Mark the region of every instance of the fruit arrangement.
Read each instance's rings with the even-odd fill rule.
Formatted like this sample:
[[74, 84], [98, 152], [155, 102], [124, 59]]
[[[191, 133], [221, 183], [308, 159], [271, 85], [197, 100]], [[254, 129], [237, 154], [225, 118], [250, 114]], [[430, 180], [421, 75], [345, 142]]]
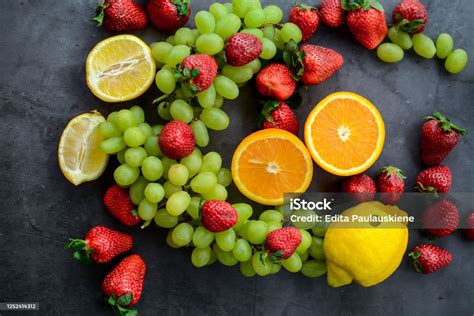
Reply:
[[[144, 109], [138, 106], [111, 112], [106, 118], [97, 112], [82, 114], [70, 121], [61, 138], [58, 152], [61, 171], [75, 185], [96, 179], [103, 173], [111, 155], [120, 163], [114, 171], [115, 184], [108, 188], [103, 199], [107, 212], [124, 225], [147, 227], [154, 225], [169, 230], [166, 241], [171, 248], [191, 247], [191, 263], [198, 268], [218, 262], [226, 266], [239, 265], [241, 273], [246, 277], [271, 275], [279, 272], [281, 268], [313, 278], [328, 274], [328, 284], [337, 287], [354, 281], [364, 286], [371, 286], [383, 281], [397, 269], [406, 250], [408, 231], [404, 223], [396, 227], [361, 230], [316, 225], [309, 229], [290, 227], [283, 211], [284, 192], [304, 193], [313, 179], [313, 161], [329, 173], [344, 177], [341, 192], [353, 193], [360, 205], [345, 211], [349, 214], [364, 213], [367, 208], [382, 215], [403, 213], [396, 206], [405, 190], [405, 177], [399, 168], [390, 165], [381, 169], [375, 181], [363, 172], [373, 165], [382, 152], [385, 140], [384, 120], [376, 107], [366, 98], [352, 92], [339, 92], [331, 94], [319, 102], [308, 116], [304, 125], [304, 143], [297, 137], [300, 127], [294, 111], [299, 87], [303, 85], [317, 85], [328, 79], [343, 66], [344, 59], [336, 50], [306, 43], [316, 32], [320, 23], [337, 29], [345, 22], [356, 40], [367, 49], [376, 49], [381, 60], [398, 63], [403, 57], [403, 51], [412, 47], [422, 56], [446, 58], [446, 69], [452, 73], [461, 72], [468, 57], [458, 50], [452, 51], [452, 38], [443, 33], [433, 50], [422, 32], [426, 24], [426, 11], [418, 0], [403, 0], [395, 10], [392, 18], [394, 26], [388, 29], [381, 4], [371, 0], [323, 0], [318, 8], [302, 4], [295, 4], [289, 13], [289, 21], [282, 24], [283, 12], [277, 5], [262, 6], [259, 0], [236, 0], [226, 3], [216, 3], [194, 15], [195, 29], [184, 26], [192, 15], [189, 0], [149, 0], [145, 9], [131, 0], [106, 0], [97, 10], [96, 22], [110, 31], [126, 31], [146, 28], [148, 21], [160, 31], [175, 32], [164, 41], [153, 43], [149, 46], [136, 36], [125, 34], [110, 37], [95, 45], [86, 60], [86, 82], [92, 93], [102, 100], [111, 103], [133, 100], [149, 89], [154, 82], [160, 92], [152, 103], [161, 121], [155, 123], [146, 119]], [[416, 178], [416, 189], [423, 192], [448, 193], [452, 182], [450, 168], [441, 164], [465, 132], [440, 113], [427, 117], [422, 132], [421, 159], [427, 167]], [[258, 131], [246, 136], [235, 150], [230, 168], [224, 167], [219, 152], [205, 151], [213, 132], [226, 129], [231, 122], [223, 107], [225, 100], [235, 100], [239, 95], [239, 89], [250, 84], [261, 97]], [[108, 302], [117, 314], [126, 315], [136, 313], [130, 309], [141, 297], [146, 265], [138, 254], [126, 256], [105, 278], [102, 288]], [[82, 262], [104, 263], [131, 250], [134, 244], [131, 236], [103, 226], [91, 228], [84, 239], [72, 239], [66, 246], [75, 250], [74, 258]], [[423, 221], [428, 234], [439, 237], [449, 236], [458, 228], [460, 220], [456, 207], [450, 200], [440, 200], [424, 213]], [[451, 255], [446, 251], [423, 243], [410, 253], [411, 262], [416, 271], [428, 274], [450, 263]], [[248, 203], [229, 204], [227, 187], [233, 183], [249, 200], [272, 207], [258, 214]], [[359, 264], [349, 260], [352, 254], [343, 249], [353, 249], [360, 257]], [[382, 249], [386, 257], [370, 261], [371, 255]], [[382, 203], [373, 202], [376, 192], [384, 192]], [[465, 229], [466, 239], [473, 239], [472, 229]], [[474, 227], [471, 215], [466, 219], [467, 227]], [[387, 35], [393, 43], [381, 44]]]

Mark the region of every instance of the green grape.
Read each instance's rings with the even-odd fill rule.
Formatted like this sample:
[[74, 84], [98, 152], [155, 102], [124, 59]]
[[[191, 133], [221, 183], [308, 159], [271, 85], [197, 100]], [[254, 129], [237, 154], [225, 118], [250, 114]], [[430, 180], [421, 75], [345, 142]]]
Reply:
[[454, 43], [453, 39], [449, 34], [445, 33], [440, 33], [436, 41], [436, 54], [438, 58], [443, 59], [447, 58], [449, 56], [453, 49]]
[[191, 198], [189, 194], [185, 191], [179, 191], [181, 192], [176, 192], [171, 195], [167, 201], [166, 205], [166, 209], [170, 215], [177, 216], [181, 215], [188, 207], [190, 203]]
[[325, 262], [324, 261], [310, 260], [309, 260], [302, 265], [302, 267], [301, 271], [303, 275], [307, 277], [314, 278], [319, 277], [327, 273], [327, 266]]
[[145, 158], [142, 163], [141, 170], [142, 173], [145, 178], [150, 181], [156, 181], [160, 179], [163, 174], [163, 165], [160, 159], [156, 157], [152, 156], [148, 156], [150, 157]]
[[145, 189], [149, 182], [142, 176], [140, 176], [130, 187], [129, 191], [129, 195], [131, 200], [135, 205], [139, 205], [139, 204], [145, 197], [144, 193]]
[[216, 34], [212, 33], [208, 33], [200, 36], [199, 37], [196, 42], [196, 47], [199, 52], [210, 55], [215, 55], [223, 50], [224, 46], [224, 42], [220, 36]]
[[210, 12], [202, 10], [202, 11], [197, 12], [194, 18], [195, 19], [195, 23], [198, 30], [201, 34], [212, 33], [214, 32], [215, 26], [215, 21], [214, 17]]
[[237, 15], [230, 13], [218, 20], [215, 27], [215, 33], [219, 35], [223, 40], [227, 40], [233, 34], [238, 32], [241, 26], [241, 21], [240, 19]]
[[253, 244], [262, 244], [264, 241], [267, 234], [267, 226], [265, 222], [261, 221], [253, 221], [249, 224], [247, 232], [248, 237], [247, 240]]
[[120, 136], [117, 136], [106, 139], [100, 144], [100, 149], [105, 153], [110, 154], [114, 154], [119, 152], [124, 149], [126, 145], [122, 137]]
[[210, 152], [208, 153], [202, 157], [202, 163], [200, 171], [201, 172], [209, 171], [215, 173], [213, 174], [217, 174], [221, 168], [222, 164], [222, 159], [219, 153], [215, 152]]
[[209, 8], [209, 11], [213, 16], [216, 21], [229, 13], [226, 8], [225, 5], [215, 2], [217, 3], [213, 3]]
[[175, 33], [175, 43], [178, 45], [185, 45], [190, 47], [194, 46], [194, 43], [195, 39], [194, 34], [192, 30], [186, 27], [183, 27], [178, 29]]
[[255, 60], [251, 62], [246, 65], [247, 67], [251, 68], [254, 74], [258, 73], [260, 70], [262, 65], [259, 58], [256, 58]]
[[166, 181], [163, 185], [164, 190], [165, 192], [165, 196], [167, 199], [173, 194], [177, 192], [183, 191], [182, 190], [182, 188], [178, 186], [173, 185], [170, 181]]
[[239, 230], [239, 237], [240, 235], [243, 239], [248, 240], [248, 229], [251, 223], [256, 222], [253, 220], [249, 220], [242, 224], [242, 225]]
[[143, 123], [139, 123], [138, 126], [142, 131], [147, 139], [148, 137], [152, 136], [152, 129], [150, 125], [148, 123], [142, 122]]
[[161, 156], [162, 154], [160, 148], [158, 144], [158, 136], [151, 136], [149, 137], [148, 137], [144, 145], [144, 147], [146, 151], [149, 156]]
[[138, 121], [135, 115], [132, 111], [125, 109], [119, 111], [117, 115], [116, 122], [114, 122], [115, 125], [119, 130], [123, 132], [129, 128], [132, 127], [136, 126], [138, 123]]
[[302, 253], [298, 255], [300, 256], [302, 262], [304, 262], [302, 263], [306, 262], [309, 257], [309, 251], [307, 250]]
[[207, 109], [204, 109], [201, 114], [200, 117], [201, 121], [209, 128], [213, 130], [225, 130], [228, 126], [230, 122], [230, 120], [226, 113], [220, 109], [216, 108], [211, 108]]
[[167, 235], [166, 242], [168, 245], [169, 246], [173, 248], [179, 248], [182, 246], [177, 245], [172, 239], [172, 234], [173, 230], [169, 230]]
[[224, 251], [232, 251], [235, 245], [236, 240], [236, 236], [235, 231], [231, 228], [227, 230], [222, 232], [215, 233], [215, 238], [216, 242], [220, 249]]
[[277, 274], [281, 269], [281, 265], [279, 264], [273, 263], [272, 266], [271, 274]]
[[255, 253], [252, 257], [252, 266], [255, 272], [260, 276], [264, 276], [269, 275], [272, 271], [272, 264], [268, 256], [261, 251]]
[[265, 24], [279, 24], [283, 17], [283, 13], [281, 9], [278, 6], [274, 5], [268, 5], [263, 9], [265, 14]]
[[189, 177], [189, 172], [186, 166], [182, 164], [175, 164], [170, 167], [170, 168], [168, 172], [168, 177], [170, 182], [175, 185], [178, 186], [182, 186], [186, 184]]
[[169, 158], [168, 157], [164, 157], [161, 161], [162, 161], [163, 167], [163, 176], [167, 181], [168, 179], [168, 173], [171, 166], [177, 163], [177, 161]]
[[282, 223], [280, 222], [270, 222], [266, 223], [267, 225], [267, 229], [268, 233], [275, 230], [282, 228]]
[[192, 107], [185, 101], [183, 100], [178, 99], [174, 101], [173, 102], [170, 107], [170, 113], [173, 119], [182, 121], [186, 123], [187, 123], [191, 122], [194, 116], [194, 112]]
[[176, 81], [174, 73], [169, 69], [167, 68], [162, 68], [162, 69], [158, 71], [156, 75], [155, 82], [159, 90], [165, 94], [170, 94], [175, 90], [176, 86]]
[[233, 227], [233, 228], [240, 237], [240, 231], [244, 225], [249, 221], [247, 220], [242, 221], [244, 222], [237, 222]]
[[247, 14], [247, 13], [253, 9], [257, 9], [259, 8], [257, 4], [257, 3], [252, 0], [232, 0], [232, 12], [239, 16], [237, 17], [244, 18]]
[[161, 133], [161, 129], [162, 130], [164, 126], [159, 124], [157, 125], [152, 126], [152, 134], [153, 136], [157, 136]]
[[328, 228], [329, 223], [325, 222], [316, 222], [311, 229], [313, 235], [317, 237], [324, 237]]
[[202, 197], [206, 200], [220, 200], [224, 201], [228, 198], [228, 193], [225, 187], [217, 183], [216, 183], [213, 188], [209, 191], [202, 193]]
[[204, 123], [200, 120], [194, 120], [190, 125], [194, 133], [195, 137], [196, 144], [201, 147], [206, 147], [209, 143], [209, 136], [207, 128]]
[[218, 171], [217, 176], [217, 182], [223, 186], [225, 187], [229, 186], [232, 182], [232, 177], [231, 173], [228, 169], [224, 168], [222, 168]]
[[200, 154], [195, 150], [191, 154], [186, 157], [181, 159], [180, 163], [186, 167], [188, 171], [189, 175], [188, 174], [189, 178], [191, 178], [198, 173], [201, 167], [202, 161]]
[[192, 251], [191, 258], [192, 264], [197, 267], [203, 267], [207, 265], [210, 260], [212, 251], [210, 247], [206, 247], [204, 248], [196, 248]]
[[192, 240], [195, 247], [200, 248], [204, 248], [209, 247], [214, 240], [214, 233], [211, 232], [202, 226], [200, 226], [196, 228], [196, 229]]
[[158, 115], [163, 119], [167, 121], [171, 120], [172, 118], [170, 112], [170, 107], [168, 102], [166, 101], [162, 101], [157, 108]]
[[158, 43], [153, 43], [150, 45], [153, 58], [158, 62], [162, 63], [166, 63], [166, 59], [169, 53], [173, 47], [174, 46], [167, 42], [156, 42]]
[[213, 250], [211, 253], [211, 257], [207, 265], [209, 265], [207, 266], [211, 265], [217, 261], [217, 257], [215, 252]]
[[275, 46], [279, 49], [285, 49], [285, 43], [281, 37], [281, 30], [275, 28], [274, 31], [274, 35], [273, 39], [270, 39], [274, 42]]
[[135, 105], [130, 108], [130, 112], [131, 110], [134, 114], [137, 120], [137, 123], [140, 124], [144, 123], [145, 121], [145, 114], [143, 110], [140, 106]]
[[164, 189], [162, 185], [158, 183], [149, 183], [145, 188], [144, 192], [144, 196], [145, 196], [147, 200], [153, 203], [158, 203], [164, 199], [165, 193]]
[[266, 16], [264, 10], [260, 9], [255, 9], [250, 11], [245, 15], [244, 22], [245, 25], [250, 28], [256, 28], [261, 26], [265, 24], [266, 18]]
[[[298, 222], [293, 222], [293, 224], [296, 228], [303, 229], [309, 229], [313, 227], [314, 226], [314, 222], [310, 221], [296, 221]], [[315, 215], [315, 212], [311, 210], [301, 209], [292, 212], [292, 215], [299, 216], [311, 216]]]
[[192, 190], [197, 193], [203, 193], [211, 191], [217, 183], [217, 178], [215, 174], [211, 172], [203, 172], [198, 174], [191, 180], [190, 185]]
[[243, 262], [240, 263], [240, 270], [243, 276], [244, 275], [246, 277], [251, 277], [255, 276], [256, 273], [254, 269], [253, 268], [252, 261], [250, 258], [250, 260]]
[[262, 32], [264, 37], [265, 38], [269, 39], [273, 41], [273, 40], [275, 36], [275, 29], [273, 25], [267, 25], [262, 28]]
[[247, 28], [242, 30], [241, 29], [240, 33], [246, 33], [251, 34], [257, 37], [261, 40], [263, 37], [263, 33], [260, 29], [256, 28]]
[[300, 271], [302, 267], [302, 263], [301, 259], [297, 253], [293, 253], [290, 257], [282, 261], [281, 263], [286, 270], [290, 272], [295, 273]]
[[445, 68], [448, 72], [452, 74], [456, 74], [460, 72], [464, 69], [466, 65], [468, 60], [468, 56], [466, 51], [462, 49], [456, 49], [448, 56], [445, 62]]
[[274, 43], [270, 40], [266, 38], [264, 38], [262, 39], [262, 43], [263, 49], [261, 55], [260, 53], [260, 58], [267, 60], [269, 60], [273, 58], [276, 54], [277, 53], [277, 49]]
[[209, 88], [197, 94], [198, 103], [200, 104], [202, 108], [212, 108], [215, 102], [216, 94], [216, 92], [215, 88], [212, 84]]
[[127, 164], [123, 164], [114, 170], [114, 178], [117, 184], [121, 185], [122, 186], [128, 186], [134, 183], [138, 178], [140, 174], [140, 172], [138, 168], [133, 167], [129, 166]]
[[193, 219], [199, 219], [199, 214], [202, 201], [203, 202], [202, 198], [198, 196], [193, 196], [195, 197], [192, 197], [189, 205], [186, 211]]
[[281, 31], [280, 36], [284, 43], [288, 43], [292, 40], [298, 43], [300, 42], [302, 38], [302, 34], [300, 29], [297, 25], [290, 22], [286, 23], [285, 23], [281, 29]]
[[300, 255], [307, 251], [310, 247], [312, 243], [312, 238], [311, 234], [307, 231], [303, 229], [299, 229], [300, 232], [302, 237], [302, 241], [301, 242], [296, 249], [296, 253]]
[[175, 42], [175, 37], [176, 36], [172, 35], [166, 38], [166, 42], [172, 45], [173, 47], [176, 43]]
[[233, 13], [233, 8], [232, 3], [228, 2], [223, 4], [227, 11], [227, 13]]
[[138, 214], [142, 220], [146, 221], [150, 221], [154, 218], [157, 211], [157, 204], [149, 201], [145, 198], [139, 203], [138, 210]]
[[259, 220], [269, 223], [270, 222], [282, 222], [283, 220], [283, 215], [279, 212], [275, 210], [267, 210], [263, 212], [262, 212], [259, 217]]
[[185, 45], [175, 45], [170, 51], [167, 57], [166, 61], [166, 65], [171, 67], [175, 67], [175, 66], [183, 61], [186, 57], [190, 55], [191, 51], [189, 47]]
[[102, 136], [106, 139], [113, 137], [121, 136], [122, 133], [115, 127], [113, 123], [109, 122], [104, 122], [99, 125], [99, 130]]
[[247, 66], [248, 65], [240, 66], [236, 66], [226, 65], [222, 70], [222, 74], [230, 79], [236, 83], [242, 83], [247, 81], [251, 79], [253, 75], [253, 70], [252, 68]]
[[200, 35], [200, 34], [199, 30], [195, 29], [190, 30], [192, 31], [194, 37], [194, 41], [198, 40], [197, 39]]
[[163, 208], [157, 211], [154, 218], [155, 223], [160, 227], [167, 228], [171, 228], [175, 227], [178, 223], [178, 217], [170, 215], [166, 210], [167, 209]]
[[181, 99], [186, 100], [188, 99], [188, 95], [186, 94], [182, 88], [179, 88], [175, 90], [174, 95], [174, 99]]
[[127, 129], [126, 129], [124, 133], [123, 138], [127, 146], [132, 147], [137, 147], [143, 145], [146, 139], [145, 135], [142, 130], [138, 127], [131, 127]]
[[221, 108], [224, 102], [224, 101], [223, 97], [219, 94], [216, 93], [216, 97], [215, 102], [213, 106], [213, 107], [217, 108]]
[[436, 52], [436, 48], [434, 43], [432, 39], [425, 35], [421, 33], [417, 33], [419, 34], [415, 34], [412, 38], [414, 51], [420, 56], [428, 59], [433, 58]]
[[128, 148], [128, 146], [127, 148], [125, 144], [125, 148], [117, 153], [117, 159], [120, 164], [124, 164], [126, 163], [125, 158], [125, 153]]
[[233, 256], [232, 252], [228, 251], [229, 252], [223, 251], [223, 250], [219, 248], [217, 244], [214, 244], [213, 249], [216, 255], [218, 261], [222, 263], [223, 265], [227, 266], [231, 266], [236, 265], [239, 261]]
[[194, 230], [192, 226], [190, 224], [186, 223], [181, 223], [175, 227], [172, 231], [172, 235], [171, 236], [172, 240], [176, 245], [180, 246], [184, 246], [190, 243], [191, 242]]
[[323, 245], [324, 239], [319, 237], [314, 237], [313, 235], [311, 245], [309, 248], [309, 253], [311, 256], [312, 257], [318, 260], [325, 260], [325, 256], [323, 248]]
[[132, 167], [140, 167], [142, 164], [145, 158], [147, 158], [147, 154], [146, 150], [142, 147], [137, 147], [133, 148], [130, 148], [126, 150], [125, 155], [125, 160], [128, 165]]
[[[250, 245], [246, 240], [242, 239], [237, 239], [239, 240], [235, 241], [235, 245], [232, 250], [232, 252], [234, 256], [237, 260], [241, 262], [245, 262], [251, 259], [252, 255], [252, 249]], [[216, 239], [217, 241], [217, 236]]]
[[230, 79], [224, 76], [220, 75], [218, 75], [215, 80], [214, 82], [215, 88], [218, 94], [219, 94], [226, 99], [228, 99], [232, 100], [237, 98], [239, 94], [239, 89], [235, 82], [234, 82]]
[[244, 203], [238, 203], [232, 205], [236, 210], [238, 214], [238, 217], [237, 224], [244, 223], [246, 220], [250, 218], [253, 212], [251, 205]]
[[117, 121], [118, 111], [114, 111], [110, 113], [107, 117], [107, 122], [109, 122], [113, 124], [116, 124]]
[[388, 32], [388, 36], [393, 43], [401, 47], [402, 49], [406, 50], [410, 49], [413, 45], [412, 40], [409, 34], [404, 32], [400, 30], [396, 27], [391, 27]]
[[388, 63], [395, 63], [400, 61], [403, 59], [404, 53], [401, 47], [395, 44], [389, 43], [384, 43], [380, 45], [379, 45], [377, 49], [377, 55], [379, 58], [381, 60]]

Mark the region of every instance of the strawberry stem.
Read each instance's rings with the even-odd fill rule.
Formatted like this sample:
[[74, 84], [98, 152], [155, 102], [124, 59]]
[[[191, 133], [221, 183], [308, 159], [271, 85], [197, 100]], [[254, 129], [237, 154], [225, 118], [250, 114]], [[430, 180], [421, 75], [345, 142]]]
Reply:
[[400, 180], [406, 179], [406, 175], [405, 177], [401, 169], [398, 168], [393, 166], [385, 166], [387, 167], [383, 167], [380, 171], [379, 174], [386, 173], [387, 177], [391, 177], [392, 175], [397, 176]]
[[90, 20], [97, 24], [97, 27], [101, 27], [103, 24], [105, 16], [105, 11], [109, 6], [108, 2], [106, 5], [105, 0], [102, 4], [98, 4], [96, 10], [96, 16]]
[[180, 16], [188, 16], [189, 14], [189, 8], [188, 10], [189, 4], [189, 0], [174, 0], [170, 1], [177, 7], [179, 17]]
[[466, 131], [466, 129], [464, 129], [454, 124], [450, 121], [450, 119], [443, 115], [439, 112], [437, 112], [430, 116], [425, 117], [425, 120], [429, 121], [430, 120], [437, 120], [440, 124], [441, 128], [446, 132], [456, 132], [462, 135], [464, 135]]
[[70, 239], [70, 240], [65, 246], [66, 249], [72, 249], [76, 250], [73, 255], [73, 258], [78, 261], [82, 264], [88, 264], [92, 262], [92, 259], [90, 255], [94, 250], [93, 248], [89, 248], [87, 245], [86, 241], [81, 239]]

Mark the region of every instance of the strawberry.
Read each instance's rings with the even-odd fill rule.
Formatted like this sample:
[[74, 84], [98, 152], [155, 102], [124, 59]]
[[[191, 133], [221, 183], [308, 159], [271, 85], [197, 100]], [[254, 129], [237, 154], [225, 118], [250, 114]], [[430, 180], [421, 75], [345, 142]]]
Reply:
[[226, 58], [228, 64], [234, 66], [242, 66], [247, 64], [253, 61], [259, 57], [263, 50], [262, 44], [258, 37], [254, 35], [246, 33], [237, 33], [229, 37], [229, 38], [226, 42], [226, 46], [225, 50]]
[[299, 130], [299, 123], [293, 111], [285, 102], [272, 100], [273, 101], [269, 101], [265, 104], [261, 114], [261, 123], [259, 124], [262, 129], [273, 128], [283, 129], [296, 135]]
[[138, 315], [136, 309], [129, 309], [128, 307], [135, 305], [139, 300], [142, 294], [144, 278], [146, 270], [146, 265], [142, 258], [137, 254], [132, 254], [121, 261], [104, 279], [102, 285], [102, 290], [107, 302], [111, 305], [116, 315]]
[[222, 232], [228, 230], [236, 224], [238, 218], [238, 214], [236, 210], [232, 205], [225, 201], [215, 200], [210, 200], [202, 205], [201, 212], [201, 218], [203, 226], [208, 230], [212, 232]]
[[212, 84], [217, 75], [218, 66], [214, 58], [208, 55], [204, 54], [194, 54], [196, 55], [191, 55], [185, 58], [181, 64], [180, 69], [180, 73], [176, 76], [183, 82], [185, 87], [191, 90], [192, 93], [198, 93], [209, 88]]
[[331, 49], [313, 45], [306, 44], [301, 47], [301, 51], [304, 52], [303, 63], [303, 72], [301, 78], [302, 82], [306, 85], [315, 85], [323, 82], [330, 78], [343, 64], [343, 57], [337, 52]]
[[354, 198], [359, 202], [370, 201], [374, 199], [376, 191], [376, 187], [375, 183], [372, 178], [365, 174], [359, 174], [357, 175], [351, 176], [344, 179], [342, 185], [342, 192], [354, 194]]
[[404, 179], [406, 178], [400, 169], [392, 166], [388, 166], [381, 169], [376, 179], [377, 187], [379, 192], [388, 194], [383, 194], [382, 199], [386, 204], [390, 204], [394, 205], [398, 203], [401, 197], [401, 193], [404, 192], [405, 184]]
[[459, 225], [459, 215], [458, 210], [456, 206], [453, 201], [447, 200], [440, 200], [426, 209], [422, 216], [422, 226], [427, 233], [431, 236], [436, 237], [445, 237], [455, 232]]
[[350, 31], [359, 43], [368, 49], [375, 49], [383, 40], [387, 33], [387, 26], [383, 6], [376, 0], [341, 0], [342, 7], [346, 10], [349, 11], [347, 15], [346, 22]]
[[110, 214], [113, 216], [123, 224], [128, 226], [132, 226], [138, 224], [141, 220], [134, 209], [134, 206], [129, 196], [128, 189], [122, 188], [117, 185], [112, 185], [107, 191], [103, 199], [106, 207]]
[[88, 232], [84, 240], [78, 239], [71, 239], [66, 248], [75, 249], [74, 258], [82, 263], [89, 263], [93, 260], [97, 263], [104, 263], [108, 262], [118, 255], [129, 251], [133, 245], [133, 240], [131, 236], [125, 233], [119, 232], [104, 226], [95, 226]]
[[442, 193], [449, 192], [452, 182], [451, 172], [448, 166], [437, 166], [435, 167], [431, 167], [424, 170], [419, 173], [416, 179], [416, 189], [422, 192], [433, 192]]
[[470, 212], [472, 213], [469, 213], [465, 221], [464, 225], [463, 234], [466, 240], [474, 240], [474, 212]]
[[319, 17], [318, 10], [314, 7], [302, 4], [294, 5], [289, 14], [289, 22], [296, 24], [300, 29], [302, 33], [302, 42], [306, 42], [316, 31], [319, 25]]
[[158, 30], [165, 31], [174, 31], [180, 28], [186, 24], [189, 19], [191, 13], [190, 2], [189, 0], [149, 0], [146, 9], [149, 16], [151, 22]]
[[159, 146], [163, 154], [167, 157], [171, 159], [180, 159], [185, 157], [189, 155], [194, 151], [195, 145], [195, 138], [194, 133], [191, 127], [186, 123], [176, 120], [174, 120], [167, 123], [162, 130], [159, 135], [158, 140]]
[[418, 0], [402, 0], [395, 8], [392, 14], [392, 21], [394, 25], [404, 32], [408, 33], [412, 35], [414, 34], [423, 32], [425, 28], [427, 21], [427, 13], [426, 9], [422, 3]]
[[265, 247], [266, 251], [271, 254], [273, 261], [277, 261], [286, 259], [291, 256], [302, 241], [302, 237], [301, 233], [297, 228], [293, 227], [284, 227], [272, 231], [266, 236]]
[[91, 20], [96, 22], [98, 26], [103, 26], [110, 31], [126, 31], [144, 29], [147, 24], [147, 17], [141, 6], [132, 0], [103, 0], [105, 1], [97, 6], [97, 16]]
[[465, 133], [465, 129], [455, 125], [447, 118], [437, 111], [431, 116], [426, 117], [425, 122], [422, 128], [421, 145], [421, 159], [423, 163], [429, 166], [440, 165], [458, 143], [461, 137]]
[[440, 247], [428, 244], [422, 244], [415, 247], [409, 254], [410, 265], [416, 272], [425, 274], [434, 272], [450, 264], [452, 260], [452, 256], [450, 252]]
[[261, 70], [256, 77], [256, 84], [258, 92], [262, 95], [274, 98], [280, 101], [284, 101], [293, 95], [296, 87], [296, 80], [292, 76], [290, 69], [286, 65], [275, 63], [273, 63], [268, 65]]
[[342, 26], [344, 17], [344, 10], [341, 5], [341, 0], [322, 0], [319, 8], [320, 18], [322, 23], [329, 27], [334, 28], [338, 28]]

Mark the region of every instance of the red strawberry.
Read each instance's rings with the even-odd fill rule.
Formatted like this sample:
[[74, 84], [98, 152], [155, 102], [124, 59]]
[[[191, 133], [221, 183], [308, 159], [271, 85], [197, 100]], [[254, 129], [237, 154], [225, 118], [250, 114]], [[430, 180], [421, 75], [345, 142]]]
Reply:
[[141, 6], [132, 0], [103, 0], [105, 1], [97, 6], [97, 16], [91, 20], [96, 21], [98, 26], [103, 26], [110, 31], [125, 31], [142, 29], [146, 27], [147, 23], [147, 17]]
[[301, 232], [295, 227], [284, 227], [271, 231], [266, 237], [265, 248], [272, 256], [273, 261], [283, 260], [289, 258], [294, 252], [301, 242], [302, 238]]
[[261, 70], [256, 77], [256, 84], [258, 91], [261, 95], [271, 97], [281, 101], [285, 100], [292, 96], [295, 90], [296, 86], [296, 82], [292, 75], [290, 69], [282, 64], [274, 63], [268, 65]]
[[423, 4], [418, 0], [402, 0], [397, 6], [394, 10], [392, 14], [392, 21], [394, 25], [404, 32], [412, 34], [420, 33], [424, 31], [427, 21], [427, 12]]
[[347, 15], [346, 22], [351, 32], [358, 42], [368, 49], [375, 49], [383, 40], [387, 33], [387, 25], [383, 7], [377, 0], [341, 0], [342, 7], [349, 11]]
[[212, 84], [217, 75], [218, 66], [214, 58], [208, 55], [204, 54], [194, 54], [196, 55], [191, 55], [185, 58], [182, 63], [180, 68], [181, 72], [180, 74], [181, 80], [189, 84], [189, 89], [194, 93], [198, 93], [209, 88]]
[[189, 0], [149, 0], [146, 9], [149, 16], [151, 22], [158, 30], [165, 31], [174, 31], [184, 26], [189, 19], [191, 13], [190, 2]]
[[465, 239], [470, 240], [474, 240], [474, 212], [470, 212], [472, 213], [469, 213], [465, 221], [463, 232]]
[[163, 154], [167, 157], [171, 159], [180, 159], [185, 157], [189, 155], [194, 151], [195, 145], [195, 138], [194, 133], [191, 127], [186, 123], [176, 120], [174, 120], [167, 123], [162, 130], [159, 135], [158, 142], [161, 150]]
[[441, 200], [432, 205], [426, 209], [422, 216], [422, 226], [426, 232], [430, 235], [434, 237], [445, 237], [455, 232], [459, 225], [459, 214], [456, 205], [452, 201], [448, 200]]
[[442, 193], [449, 192], [452, 182], [451, 172], [448, 166], [437, 166], [435, 167], [431, 167], [424, 170], [419, 173], [416, 179], [416, 188], [421, 192], [435, 192]]
[[426, 244], [422, 244], [415, 247], [409, 254], [410, 265], [416, 272], [425, 274], [434, 272], [450, 264], [452, 260], [452, 256], [450, 252], [442, 248], [432, 245]]
[[112, 307], [116, 315], [137, 315], [137, 311], [133, 309], [131, 310], [127, 308], [134, 305], [139, 301], [142, 293], [144, 278], [146, 270], [146, 265], [142, 258], [137, 254], [132, 254], [121, 261], [104, 279], [102, 285], [102, 291], [108, 302]]
[[230, 37], [227, 41], [225, 50], [226, 58], [228, 64], [234, 66], [242, 66], [247, 64], [257, 59], [262, 52], [263, 48], [262, 44], [258, 37], [254, 35], [246, 33], [236, 33]]
[[302, 4], [294, 5], [289, 14], [289, 21], [297, 25], [300, 29], [302, 33], [302, 42], [306, 42], [316, 31], [319, 25], [319, 17], [318, 10], [314, 7]]
[[71, 239], [69, 243], [65, 246], [68, 248], [75, 249], [74, 258], [82, 263], [89, 263], [93, 260], [97, 263], [104, 263], [108, 262], [118, 255], [129, 251], [133, 245], [133, 240], [131, 236], [125, 233], [119, 232], [104, 226], [95, 226], [88, 232], [84, 240], [78, 239]]
[[238, 218], [238, 214], [236, 210], [232, 205], [225, 201], [215, 200], [210, 200], [202, 205], [201, 212], [201, 217], [203, 226], [208, 230], [212, 232], [222, 232], [228, 230], [236, 224]]
[[447, 118], [437, 111], [431, 116], [425, 117], [426, 121], [422, 127], [421, 148], [421, 159], [424, 164], [431, 166], [441, 164], [458, 143], [462, 135], [464, 135], [465, 130], [455, 125]]
[[351, 176], [344, 179], [342, 185], [342, 192], [349, 193], [353, 193], [356, 200], [360, 202], [369, 201], [373, 200], [375, 196], [376, 190], [375, 183], [372, 178], [365, 174], [360, 174]]
[[132, 226], [138, 224], [141, 220], [134, 209], [134, 206], [129, 196], [128, 189], [122, 188], [117, 185], [112, 185], [107, 191], [104, 197], [104, 203], [109, 213], [113, 216], [123, 224], [128, 226]]
[[290, 107], [286, 103], [282, 101], [275, 101], [273, 100], [266, 103], [262, 111], [262, 116], [261, 114], [262, 121], [260, 124], [261, 128], [265, 129], [270, 128], [276, 128], [285, 130], [290, 132], [296, 135], [299, 130], [299, 123], [294, 113]]
[[388, 194], [383, 194], [382, 199], [384, 203], [393, 205], [398, 203], [401, 197], [401, 193], [404, 192], [405, 184], [404, 179], [406, 178], [400, 169], [392, 166], [388, 166], [381, 169], [376, 179], [377, 188], [379, 192]]
[[305, 85], [315, 85], [325, 81], [333, 75], [343, 64], [343, 57], [337, 52], [331, 49], [313, 45], [306, 44], [301, 47], [301, 51], [304, 51], [303, 64], [303, 72], [301, 77], [302, 81]]
[[341, 5], [341, 0], [323, 0], [319, 8], [321, 22], [327, 26], [333, 28], [338, 28], [342, 26], [344, 17], [344, 10]]

